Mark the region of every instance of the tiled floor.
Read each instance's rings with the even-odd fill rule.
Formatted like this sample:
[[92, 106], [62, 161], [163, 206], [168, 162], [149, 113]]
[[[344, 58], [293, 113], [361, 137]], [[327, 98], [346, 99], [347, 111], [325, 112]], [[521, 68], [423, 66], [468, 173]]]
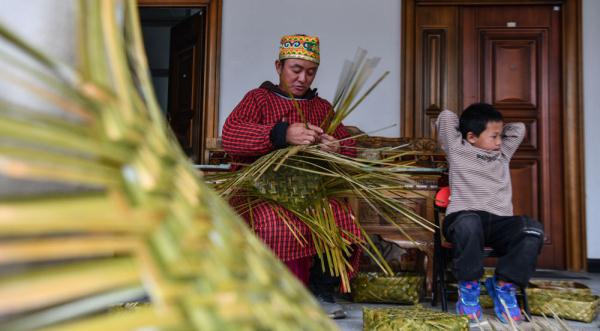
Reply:
[[[369, 304], [359, 304], [348, 301], [340, 300], [339, 303], [343, 305], [348, 314], [347, 319], [337, 320], [335, 321], [342, 331], [363, 331], [362, 316], [362, 307], [389, 307], [393, 305]], [[560, 272], [560, 275], [566, 278], [577, 278], [575, 279], [569, 279], [585, 284], [591, 288], [594, 294], [600, 295], [600, 273], [580, 273]], [[540, 323], [523, 323], [518, 326], [520, 330], [564, 330], [552, 319], [548, 319], [553, 324], [549, 324], [546, 320], [540, 317], [534, 317]], [[589, 324], [571, 321], [565, 321], [571, 330], [600, 330], [600, 317], [596, 317], [594, 321]], [[482, 330], [510, 330], [509, 328], [500, 324], [494, 316], [492, 310], [485, 310], [486, 318], [493, 324], [493, 328], [488, 324], [482, 324]], [[448, 310], [453, 311], [454, 307], [452, 304]], [[479, 327], [472, 327], [472, 330], [479, 330]], [[429, 306], [427, 302], [423, 302], [423, 306]], [[440, 310], [439, 305], [433, 309]], [[541, 270], [540, 274], [545, 273]], [[537, 277], [535, 279], [544, 279]], [[558, 280], [554, 277], [553, 280]]]

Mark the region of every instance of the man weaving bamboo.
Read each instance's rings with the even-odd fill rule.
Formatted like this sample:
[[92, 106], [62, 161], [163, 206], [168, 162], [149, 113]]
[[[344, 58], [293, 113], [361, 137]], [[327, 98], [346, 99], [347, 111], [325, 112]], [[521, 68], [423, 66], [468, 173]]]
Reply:
[[[223, 147], [235, 164], [250, 164], [261, 156], [280, 148], [284, 148], [293, 145], [304, 145], [319, 144], [323, 150], [351, 156], [355, 156], [355, 141], [351, 139], [336, 141], [349, 137], [343, 125], [339, 126], [332, 135], [325, 134], [320, 126], [326, 119], [332, 108], [329, 102], [319, 97], [311, 85], [319, 68], [319, 38], [303, 35], [282, 36], [279, 52], [279, 58], [274, 63], [280, 82], [276, 85], [268, 81], [263, 83], [259, 87], [248, 92], [225, 121], [222, 134]], [[316, 251], [309, 228], [293, 214], [272, 202], [264, 201], [242, 215], [249, 223], [258, 236], [281, 260], [297, 278], [307, 285], [309, 280], [309, 273]], [[330, 199], [338, 227], [358, 238], [361, 238], [360, 230], [355, 224], [349, 208], [344, 202]], [[351, 261], [355, 273], [357, 269], [359, 249], [355, 249]], [[308, 239], [308, 243], [302, 243], [296, 238], [298, 234]], [[285, 213], [290, 223], [281, 219], [280, 213]], [[299, 114], [293, 103], [297, 103], [303, 114]], [[236, 199], [231, 201], [235, 208]], [[301, 120], [304, 116], [306, 123]], [[297, 233], [291, 232], [290, 227]]]

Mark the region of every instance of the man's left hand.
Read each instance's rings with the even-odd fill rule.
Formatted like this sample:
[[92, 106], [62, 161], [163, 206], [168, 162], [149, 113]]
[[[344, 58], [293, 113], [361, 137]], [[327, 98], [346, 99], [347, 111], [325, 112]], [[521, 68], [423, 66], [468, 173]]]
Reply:
[[332, 136], [324, 133], [320, 135], [320, 142], [319, 147], [324, 151], [338, 153], [340, 149], [340, 145], [338, 140]]

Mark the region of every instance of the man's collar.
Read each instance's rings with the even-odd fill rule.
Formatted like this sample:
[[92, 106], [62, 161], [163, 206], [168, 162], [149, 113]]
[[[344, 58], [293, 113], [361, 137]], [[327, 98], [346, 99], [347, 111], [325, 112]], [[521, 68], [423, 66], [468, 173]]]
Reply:
[[[287, 99], [290, 99], [289, 94], [284, 91], [278, 86], [269, 81], [264, 81], [260, 86], [260, 88], [263, 88], [268, 90], [278, 95]], [[300, 100], [308, 100], [312, 99], [318, 95], [317, 93], [317, 89], [313, 89], [309, 89], [303, 96], [299, 97], [295, 97], [295, 99]]]

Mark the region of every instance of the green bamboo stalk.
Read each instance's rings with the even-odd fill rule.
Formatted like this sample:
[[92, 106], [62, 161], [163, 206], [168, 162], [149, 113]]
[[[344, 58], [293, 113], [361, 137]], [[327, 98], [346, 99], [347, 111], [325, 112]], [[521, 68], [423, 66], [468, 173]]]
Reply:
[[356, 71], [353, 74], [352, 80], [347, 89], [342, 99], [340, 99], [340, 104], [336, 111], [343, 113], [347, 112], [352, 101], [370, 74], [371, 74], [372, 70], [379, 60], [380, 59], [374, 58], [376, 59], [366, 59], [364, 63], [357, 63]]
[[[184, 331], [187, 326], [181, 324], [182, 316], [177, 312], [172, 310], [166, 311], [165, 310], [157, 311], [153, 306], [145, 306], [143, 307], [137, 307], [131, 311], [123, 311], [100, 315], [81, 320], [76, 320], [50, 327], [45, 327], [42, 331], [79, 331], [83, 330], [90, 331], [103, 331], [107, 330], [116, 331], [127, 331], [141, 329], [150, 325], [162, 330], [169, 330]], [[95, 300], [100, 299], [107, 304], [115, 302], [121, 302], [124, 300], [119, 297], [120, 293], [116, 293], [114, 297], [104, 301], [102, 297], [93, 299]], [[79, 302], [72, 306], [65, 306], [64, 309], [69, 311], [73, 308], [80, 309]], [[129, 297], [125, 291], [126, 298]], [[30, 328], [22, 328], [26, 330]]]
[[126, 125], [133, 125], [133, 117], [134, 110], [132, 106], [131, 91], [129, 87], [133, 85], [131, 81], [128, 67], [124, 52], [124, 43], [121, 35], [116, 30], [119, 25], [116, 21], [114, 3], [111, 1], [100, 1], [101, 26], [103, 31], [104, 41], [108, 63], [110, 63], [109, 70], [113, 79], [114, 90], [118, 97], [118, 102], [119, 108], [123, 115], [123, 119]]
[[[117, 233], [142, 233], [152, 227], [156, 217], [151, 209], [134, 211], [122, 205], [120, 210], [115, 200], [109, 199], [107, 192], [96, 192], [84, 193], [78, 192], [73, 194], [41, 196], [35, 199], [11, 200], [0, 201], [0, 226], [0, 233], [7, 235], [28, 235], [48, 233], [74, 232], [83, 231], [90, 233], [102, 233], [108, 230]], [[131, 219], [148, 219], [145, 223], [122, 222], [124, 214]], [[88, 215], [85, 222], [81, 222], [81, 215]]]
[[36, 238], [26, 239], [14, 242], [0, 243], [0, 249], [3, 253], [0, 256], [0, 265], [48, 261], [58, 261], [62, 259], [70, 259], [90, 257], [109, 257], [115, 254], [124, 255], [129, 255], [133, 253], [135, 246], [132, 241], [132, 237], [108, 235], [100, 236], [80, 236], [63, 238]]
[[343, 86], [338, 89], [341, 93], [334, 95], [334, 109], [338, 109], [340, 103], [344, 100], [348, 98], [347, 94], [351, 88], [351, 84], [355, 81], [355, 78], [365, 59], [367, 55], [367, 51], [363, 49], [358, 48], [355, 54], [354, 60], [351, 62], [347, 62], [349, 64], [349, 68], [347, 74], [343, 74], [346, 70], [344, 67], [338, 86]]
[[[75, 316], [84, 316], [91, 313], [96, 313], [103, 310], [107, 306], [118, 304], [122, 302], [142, 297], [145, 291], [139, 287], [134, 287], [82, 299], [72, 303], [62, 305], [39, 313], [35, 313], [25, 318], [8, 323], [4, 326], [8, 329], [17, 331], [24, 330], [31, 330], [70, 320]], [[111, 323], [105, 320], [92, 322], [87, 321], [83, 323], [79, 322], [63, 324], [59, 326], [60, 330], [76, 329], [81, 330], [83, 329], [88, 330], [98, 329], [98, 326], [107, 327], [111, 330], [123, 330], [132, 324], [126, 317], [124, 321], [114, 321]], [[139, 317], [134, 325], [143, 326], [147, 324], [152, 318], [148, 319], [149, 315], [145, 315], [146, 320], [142, 321]], [[49, 329], [44, 328], [44, 330], [51, 330], [56, 328], [52, 327]]]
[[[31, 309], [38, 309], [51, 306], [75, 298], [81, 298], [92, 295], [105, 289], [113, 289], [139, 283], [140, 279], [131, 259], [122, 258], [120, 259], [108, 259], [101, 261], [88, 262], [63, 266], [52, 266], [10, 277], [3, 277], [0, 281], [0, 310], [5, 314], [23, 313]], [[58, 285], [71, 282], [71, 287], [67, 288]]]
[[0, 163], [0, 170], [8, 177], [35, 180], [61, 182], [78, 184], [100, 187], [114, 187], [120, 185], [120, 169], [107, 165], [73, 156], [50, 153], [36, 149], [9, 147], [0, 146], [0, 153], [5, 155]]

